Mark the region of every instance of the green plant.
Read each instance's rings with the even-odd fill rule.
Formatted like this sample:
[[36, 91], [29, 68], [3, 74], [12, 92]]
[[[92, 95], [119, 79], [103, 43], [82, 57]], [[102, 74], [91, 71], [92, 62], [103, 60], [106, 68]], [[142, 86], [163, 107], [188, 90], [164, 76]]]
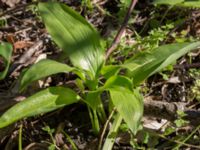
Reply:
[[52, 142], [48, 148], [48, 150], [55, 150], [56, 148], [56, 142], [53, 136], [53, 134], [55, 131], [55, 129], [51, 129], [47, 124], [46, 126], [42, 128], [42, 129], [48, 133]]
[[[33, 116], [44, 113], [81, 101], [87, 105], [94, 133], [98, 134], [100, 130], [100, 125], [106, 121], [106, 114], [103, 105], [104, 100], [100, 95], [107, 90], [109, 101], [109, 110], [111, 111], [116, 108], [115, 116], [113, 114], [113, 123], [104, 145], [104, 149], [111, 149], [119, 127], [123, 120], [134, 135], [137, 132], [143, 112], [143, 98], [139, 91], [139, 85], [150, 76], [173, 62], [177, 59], [191, 50], [195, 49], [200, 46], [200, 42], [184, 43], [180, 43], [161, 46], [151, 50], [152, 51], [144, 51], [138, 54], [121, 65], [109, 65], [105, 64], [105, 53], [100, 44], [101, 40], [95, 29], [81, 16], [69, 7], [63, 4], [50, 2], [48, 3], [39, 3], [38, 9], [48, 31], [55, 42], [68, 56], [73, 66], [47, 59], [37, 63], [24, 72], [20, 79], [20, 91], [25, 90], [32, 82], [51, 75], [62, 72], [66, 73], [71, 72], [75, 73], [78, 76], [76, 80], [77, 85], [81, 92], [79, 94], [72, 89], [64, 87], [50, 87], [39, 92], [12, 107], [0, 117], [0, 129], [14, 122], [23, 118]], [[102, 83], [102, 78], [106, 80], [106, 81]], [[121, 74], [122, 70], [126, 71]]]

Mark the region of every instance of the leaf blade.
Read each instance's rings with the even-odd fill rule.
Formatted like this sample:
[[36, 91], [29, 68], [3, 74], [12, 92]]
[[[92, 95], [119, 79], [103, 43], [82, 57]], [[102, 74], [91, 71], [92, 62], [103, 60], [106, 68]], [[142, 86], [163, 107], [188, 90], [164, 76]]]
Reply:
[[3, 114], [0, 118], [0, 128], [2, 128], [19, 120], [23, 118], [28, 117], [34, 116], [39, 114], [49, 112], [59, 108], [79, 101], [79, 98], [77, 94], [72, 90], [68, 88], [60, 87], [51, 87], [39, 92], [17, 104], [12, 107]]
[[143, 114], [143, 98], [137, 93], [139, 93], [138, 90], [134, 90], [133, 92], [125, 88], [119, 87], [117, 87], [109, 90], [112, 102], [117, 109], [119, 113], [127, 124], [131, 131], [132, 131], [135, 135], [137, 131]]
[[5, 60], [5, 66], [6, 64], [4, 71], [2, 72], [0, 72], [0, 80], [4, 79], [8, 71], [8, 70], [10, 63], [12, 52], [12, 45], [8, 43], [4, 43], [6, 42], [0, 44], [0, 56], [2, 56]]
[[100, 90], [108, 90], [110, 94], [111, 100], [113, 104], [117, 109], [117, 110], [133, 133], [136, 133], [137, 129], [143, 114], [143, 99], [138, 90], [136, 89], [133, 90], [132, 83], [132, 81], [128, 78], [127, 77], [118, 75], [119, 76], [114, 76], [108, 79], [104, 85]]
[[136, 85], [137, 85], [150, 76], [161, 70], [163, 68], [175, 61], [177, 59], [184, 55], [190, 51], [195, 49], [200, 46], [200, 42], [194, 42], [192, 43], [178, 43], [161, 46], [155, 49], [150, 52], [145, 52], [140, 54], [133, 58], [128, 60], [123, 64], [121, 66], [130, 70], [130, 75], [133, 79], [133, 83]]
[[[81, 16], [69, 7], [65, 5], [57, 3], [52, 3], [48, 2], [50, 3], [39, 3], [39, 11], [42, 17], [46, 27], [48, 31], [58, 46], [63, 49], [63, 51], [67, 53], [73, 65], [80, 68], [90, 72], [91, 76], [94, 77], [98, 74], [103, 63], [104, 59], [103, 50], [101, 49], [99, 36], [94, 28]], [[53, 22], [51, 21], [54, 20]]]
[[57, 73], [65, 72], [69, 72], [75, 69], [65, 64], [60, 63], [53, 60], [47, 59], [44, 60], [42, 60], [30, 67], [22, 76], [20, 82], [20, 89], [22, 90], [24, 89], [32, 82], [40, 79]]

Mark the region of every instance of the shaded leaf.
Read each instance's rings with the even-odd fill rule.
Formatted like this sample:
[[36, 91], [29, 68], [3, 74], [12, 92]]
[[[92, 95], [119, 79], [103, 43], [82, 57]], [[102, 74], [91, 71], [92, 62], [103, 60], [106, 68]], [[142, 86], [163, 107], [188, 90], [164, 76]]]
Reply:
[[67, 53], [73, 65], [82, 69], [86, 70], [90, 77], [94, 79], [94, 78], [99, 72], [104, 60], [104, 56], [103, 51], [100, 45], [100, 40], [99, 36], [94, 28], [81, 16], [76, 12], [69, 7], [63, 4], [49, 2], [47, 3], [39, 3], [39, 11], [41, 15], [47, 29], [53, 39], [59, 47], [63, 49], [63, 51]]
[[12, 52], [12, 45], [8, 43], [1, 43], [0, 46], [0, 56], [3, 57], [3, 61], [5, 61], [5, 68], [2, 73], [1, 71], [0, 73], [0, 80], [4, 79], [8, 71], [10, 63]]
[[79, 96], [72, 90], [68, 88], [60, 87], [51, 87], [39, 92], [17, 104], [12, 107], [3, 114], [0, 118], [0, 128], [1, 128], [5, 127], [14, 122], [26, 117], [34, 116], [42, 113], [46, 113], [67, 105], [78, 102], [79, 98]]
[[90, 91], [92, 92], [88, 92], [86, 96], [86, 99], [84, 101], [87, 105], [91, 107], [93, 111], [96, 111], [99, 105], [101, 105], [101, 101], [99, 97], [100, 97], [100, 92], [96, 91]]
[[49, 76], [53, 74], [64, 72], [69, 72], [75, 69], [65, 64], [60, 63], [53, 60], [47, 59], [44, 60], [42, 60], [30, 67], [22, 76], [20, 82], [20, 89], [22, 90], [28, 86], [31, 82], [38, 80], [45, 77]]
[[200, 46], [200, 42], [194, 42], [192, 43], [182, 43], [172, 44], [161, 46], [155, 49], [150, 52], [143, 52], [131, 59], [126, 61], [122, 66], [130, 70], [130, 75], [133, 79], [133, 83], [136, 85], [138, 84], [153, 74], [159, 71], [165, 67], [172, 63], [179, 58], [188, 52], [195, 49]]

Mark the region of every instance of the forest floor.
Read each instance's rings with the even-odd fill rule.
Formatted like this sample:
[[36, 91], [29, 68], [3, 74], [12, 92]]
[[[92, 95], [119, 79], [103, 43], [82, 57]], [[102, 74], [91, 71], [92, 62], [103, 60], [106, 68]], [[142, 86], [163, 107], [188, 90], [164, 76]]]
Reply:
[[[42, 59], [47, 58], [56, 59], [60, 59], [62, 54], [59, 49], [51, 39], [37, 11], [37, 7], [29, 4], [33, 3], [28, 0], [21, 0], [18, 2], [0, 2], [0, 41], [5, 41], [11, 43], [14, 48], [10, 67], [8, 75], [5, 79], [0, 81], [0, 114], [14, 104], [11, 100], [21, 101], [44, 87], [53, 86], [64, 84], [73, 88], [73, 76], [60, 73], [33, 84], [23, 93], [16, 93], [19, 77], [23, 70]], [[88, 112], [87, 107], [81, 103], [74, 104], [44, 115], [24, 119], [6, 129], [5, 134], [0, 136], [0, 149], [11, 150], [18, 149], [19, 130], [22, 125], [22, 143], [24, 150], [66, 149], [72, 149], [70, 138], [79, 150], [93, 150], [97, 149], [100, 136], [95, 136], [92, 131], [91, 123]], [[178, 42], [199, 40], [200, 31], [200, 10], [198, 9], [175, 7], [169, 9], [169, 6], [162, 6], [156, 7], [147, 1], [138, 1], [120, 42], [110, 59], [111, 62], [115, 60], [122, 62], [127, 58], [134, 54], [134, 52], [130, 53], [127, 49], [150, 49], [160, 45]], [[145, 83], [141, 85], [143, 94], [145, 98], [157, 101], [161, 101], [169, 103], [178, 102], [186, 104], [188, 108], [198, 111], [200, 104], [199, 102], [200, 98], [200, 51], [198, 50], [186, 55], [178, 60], [177, 62], [161, 72], [150, 77]], [[143, 149], [147, 148], [164, 149], [171, 149], [181, 143], [182, 148], [196, 149], [200, 149], [200, 142], [199, 127], [192, 126], [180, 118], [172, 122], [159, 118], [153, 118], [148, 116], [143, 119], [144, 126], [147, 130], [140, 133], [135, 137], [136, 147]], [[123, 0], [101, 1], [94, 2], [91, 7], [76, 0], [59, 0], [70, 6], [77, 11], [96, 27], [103, 38], [107, 40], [108, 48], [118, 31], [126, 13], [127, 7]], [[120, 133], [116, 141], [113, 149], [128, 150], [134, 149], [130, 143], [130, 138], [128, 133]], [[24, 56], [31, 48], [37, 49], [30, 57]], [[4, 65], [0, 65], [0, 72], [4, 69]], [[187, 141], [183, 140], [189, 137]]]

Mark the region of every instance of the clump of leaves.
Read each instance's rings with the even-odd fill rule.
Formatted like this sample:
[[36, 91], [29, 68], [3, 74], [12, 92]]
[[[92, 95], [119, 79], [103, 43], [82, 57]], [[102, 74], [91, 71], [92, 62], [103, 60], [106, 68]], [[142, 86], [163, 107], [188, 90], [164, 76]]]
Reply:
[[[81, 101], [87, 105], [94, 133], [98, 134], [100, 130], [100, 125], [105, 122], [107, 117], [103, 105], [104, 99], [101, 99], [101, 94], [105, 91], [107, 91], [109, 100], [109, 110], [116, 109], [116, 113], [112, 116], [113, 120], [112, 126], [103, 147], [106, 150], [111, 149], [119, 127], [123, 120], [133, 135], [137, 132], [143, 113], [143, 98], [139, 91], [139, 85], [150, 76], [173, 62], [177, 59], [191, 50], [195, 49], [200, 46], [200, 42], [184, 43], [180, 43], [161, 46], [151, 50], [152, 51], [144, 51], [131, 58], [121, 65], [107, 65], [105, 62], [105, 52], [101, 46], [100, 42], [101, 40], [99, 35], [95, 29], [81, 16], [76, 12], [66, 5], [54, 2], [49, 2], [47, 3], [39, 3], [38, 8], [39, 12], [48, 31], [54, 41], [68, 56], [71, 62], [72, 66], [52, 60], [46, 59], [35, 64], [23, 73], [20, 79], [20, 89], [21, 91], [25, 90], [32, 82], [51, 75], [62, 72], [67, 73], [72, 72], [78, 76], [76, 81], [78, 86], [82, 92], [78, 93], [71, 89], [64, 87], [49, 87], [35, 94], [21, 102], [13, 106], [0, 117], [0, 129], [23, 118], [49, 112], [67, 105]], [[124, 75], [120, 74], [120, 70], [126, 70]], [[105, 79], [105, 83], [100, 82], [103, 77]]]

